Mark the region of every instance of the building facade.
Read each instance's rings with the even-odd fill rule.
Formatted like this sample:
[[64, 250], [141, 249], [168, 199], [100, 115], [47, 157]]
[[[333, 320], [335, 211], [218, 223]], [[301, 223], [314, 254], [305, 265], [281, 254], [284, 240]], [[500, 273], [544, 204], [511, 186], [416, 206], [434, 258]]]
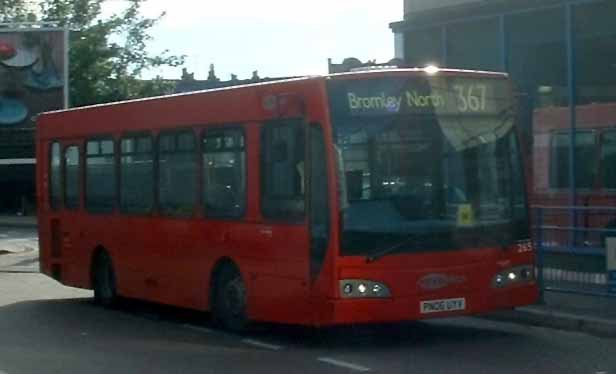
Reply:
[[[616, 168], [608, 166], [616, 163], [616, 142], [611, 142], [612, 136], [605, 136], [606, 130], [616, 129], [616, 59], [616, 0], [502, 0], [498, 1], [454, 0], [433, 1], [425, 0], [404, 0], [404, 20], [390, 24], [396, 36], [396, 56], [415, 66], [437, 65], [444, 67], [478, 70], [505, 71], [512, 77], [519, 100], [519, 108], [527, 146], [534, 151], [534, 188], [549, 191], [569, 189], [570, 200], [561, 203], [572, 203], [576, 188], [580, 191], [599, 185], [611, 185], [611, 179], [616, 180]], [[577, 129], [573, 141], [576, 145], [574, 168], [568, 153], [572, 124]], [[570, 174], [574, 176], [575, 183], [571, 189]], [[602, 175], [603, 181], [596, 181]]]

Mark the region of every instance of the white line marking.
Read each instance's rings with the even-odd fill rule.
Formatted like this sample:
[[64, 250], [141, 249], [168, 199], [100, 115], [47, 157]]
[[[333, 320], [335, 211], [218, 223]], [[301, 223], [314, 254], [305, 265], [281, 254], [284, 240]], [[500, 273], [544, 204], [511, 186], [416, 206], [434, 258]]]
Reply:
[[371, 369], [367, 367], [347, 362], [334, 359], [326, 357], [321, 357], [317, 359], [318, 361], [341, 367], [342, 367], [353, 370], [363, 372], [371, 371]]
[[214, 333], [215, 331], [208, 328], [201, 327], [188, 324], [184, 324], [183, 326], [188, 329], [189, 329], [205, 333]]
[[266, 343], [251, 339], [243, 339], [242, 342], [246, 344], [252, 345], [257, 347], [264, 348], [277, 351], [283, 349], [283, 347], [282, 346]]

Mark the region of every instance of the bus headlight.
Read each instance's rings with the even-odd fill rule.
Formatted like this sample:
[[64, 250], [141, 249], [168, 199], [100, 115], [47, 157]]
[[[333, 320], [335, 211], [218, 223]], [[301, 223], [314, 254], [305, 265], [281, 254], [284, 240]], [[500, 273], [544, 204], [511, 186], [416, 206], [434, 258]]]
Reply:
[[492, 281], [492, 287], [497, 288], [503, 288], [515, 284], [530, 282], [534, 280], [534, 267], [531, 265], [523, 265], [510, 268], [502, 271], [495, 275]]
[[340, 293], [343, 298], [386, 298], [391, 297], [388, 287], [382, 283], [368, 280], [358, 279], [345, 279], [339, 281]]

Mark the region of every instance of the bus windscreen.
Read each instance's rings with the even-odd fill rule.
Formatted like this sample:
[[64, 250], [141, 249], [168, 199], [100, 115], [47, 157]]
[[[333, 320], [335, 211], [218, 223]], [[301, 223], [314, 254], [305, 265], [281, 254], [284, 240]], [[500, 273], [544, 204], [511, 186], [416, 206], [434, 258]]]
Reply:
[[514, 101], [508, 81], [504, 79], [442, 76], [405, 78], [379, 78], [359, 80], [334, 80], [329, 83], [329, 93], [339, 171], [340, 203], [342, 223], [341, 255], [370, 255], [384, 251], [394, 253], [463, 249], [491, 246], [504, 246], [529, 238], [524, 182], [517, 138], [514, 128], [515, 118]]

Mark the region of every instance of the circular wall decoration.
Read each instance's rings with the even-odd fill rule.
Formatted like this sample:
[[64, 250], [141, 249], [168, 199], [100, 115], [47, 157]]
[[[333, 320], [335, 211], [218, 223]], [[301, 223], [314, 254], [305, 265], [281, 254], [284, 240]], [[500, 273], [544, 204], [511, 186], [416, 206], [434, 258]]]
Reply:
[[17, 48], [14, 55], [7, 59], [0, 59], [0, 63], [6, 66], [10, 67], [21, 68], [30, 66], [34, 64], [38, 59], [38, 53], [32, 50]]
[[12, 44], [5, 42], [0, 41], [0, 60], [6, 60], [11, 58], [15, 56], [16, 55], [16, 51]]
[[15, 125], [23, 121], [27, 118], [28, 112], [27, 108], [23, 102], [17, 99], [5, 97], [0, 97], [0, 126], [6, 126]]

